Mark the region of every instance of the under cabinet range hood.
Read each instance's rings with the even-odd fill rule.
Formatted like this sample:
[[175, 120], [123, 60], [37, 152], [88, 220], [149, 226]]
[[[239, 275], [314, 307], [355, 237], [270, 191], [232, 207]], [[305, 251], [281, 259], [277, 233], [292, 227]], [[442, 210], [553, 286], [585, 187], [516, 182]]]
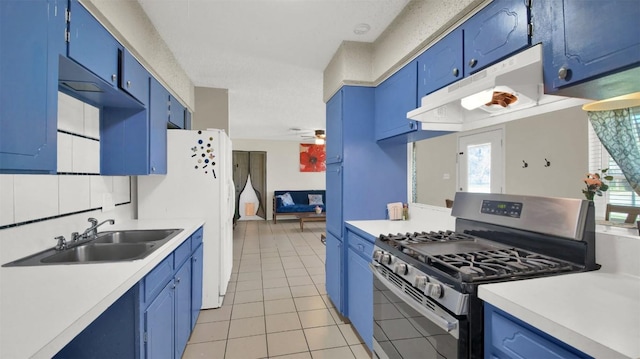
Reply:
[[580, 105], [590, 102], [590, 100], [544, 95], [543, 80], [542, 45], [536, 45], [481, 71], [425, 96], [421, 99], [421, 107], [406, 113], [409, 119], [421, 121], [423, 130], [442, 131], [460, 131], [471, 130], [544, 113]]

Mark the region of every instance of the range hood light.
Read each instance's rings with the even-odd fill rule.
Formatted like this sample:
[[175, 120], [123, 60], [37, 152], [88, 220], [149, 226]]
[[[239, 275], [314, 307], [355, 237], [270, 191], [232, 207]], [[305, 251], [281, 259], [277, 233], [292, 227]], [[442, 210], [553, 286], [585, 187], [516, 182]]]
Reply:
[[486, 90], [467, 97], [461, 99], [461, 104], [465, 109], [469, 110], [473, 110], [478, 108], [492, 101], [493, 94], [494, 90], [490, 89], [491, 90]]

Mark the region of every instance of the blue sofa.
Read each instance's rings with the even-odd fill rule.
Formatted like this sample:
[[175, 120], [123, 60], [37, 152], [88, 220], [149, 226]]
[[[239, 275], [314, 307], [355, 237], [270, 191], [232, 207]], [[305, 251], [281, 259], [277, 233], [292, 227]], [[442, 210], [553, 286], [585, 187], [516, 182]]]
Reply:
[[[273, 202], [273, 219], [274, 223], [277, 223], [277, 216], [294, 215], [301, 213], [315, 213], [315, 204], [310, 205], [308, 195], [311, 194], [322, 194], [322, 205], [319, 205], [325, 213], [326, 199], [326, 190], [290, 190], [288, 191], [274, 191]], [[285, 206], [280, 196], [288, 192], [291, 196], [294, 203], [293, 205]]]

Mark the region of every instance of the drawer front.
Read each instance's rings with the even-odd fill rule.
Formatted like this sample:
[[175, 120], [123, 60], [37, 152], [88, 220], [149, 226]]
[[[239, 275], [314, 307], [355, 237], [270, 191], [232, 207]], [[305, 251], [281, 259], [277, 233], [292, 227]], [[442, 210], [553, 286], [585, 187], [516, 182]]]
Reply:
[[173, 262], [173, 254], [170, 254], [147, 275], [144, 280], [144, 302], [149, 303], [157, 296], [171, 279], [173, 276], [174, 269]]
[[190, 237], [181, 244], [174, 252], [174, 268], [179, 268], [186, 259], [189, 258], [192, 252], [191, 247], [191, 237]]
[[196, 250], [198, 246], [202, 243], [203, 237], [203, 227], [200, 227], [191, 237], [191, 248], [192, 252]]
[[368, 261], [370, 261], [372, 257], [373, 249], [374, 245], [362, 237], [348, 230], [348, 243], [349, 247], [353, 249], [355, 253], [356, 253]]

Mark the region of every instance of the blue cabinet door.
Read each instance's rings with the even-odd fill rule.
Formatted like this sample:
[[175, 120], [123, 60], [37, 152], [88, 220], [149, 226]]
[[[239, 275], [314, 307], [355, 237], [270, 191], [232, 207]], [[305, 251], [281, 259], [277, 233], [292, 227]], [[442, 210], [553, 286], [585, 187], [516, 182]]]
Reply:
[[529, 45], [530, 41], [528, 30], [529, 10], [525, 0], [495, 0], [468, 20], [462, 26], [464, 33], [464, 49], [465, 67], [464, 72], [466, 76], [494, 63]]
[[175, 285], [172, 280], [159, 294], [146, 310], [144, 315], [146, 343], [145, 348], [145, 358], [153, 359], [174, 358], [174, 332], [175, 328], [174, 315], [174, 300], [175, 292], [174, 287]]
[[191, 329], [194, 328], [202, 306], [203, 282], [203, 245], [201, 244], [195, 251], [191, 259], [192, 267], [192, 277], [191, 284], [192, 288], [191, 297]]
[[167, 138], [168, 106], [167, 102], [169, 93], [155, 78], [151, 77], [150, 89], [149, 112], [149, 124], [150, 170], [150, 174], [167, 174]]
[[427, 50], [417, 58], [418, 66], [418, 83], [417, 104], [420, 105], [421, 98], [430, 93], [435, 91], [456, 81], [464, 76], [463, 39], [463, 32], [461, 26], [447, 35]]
[[326, 163], [328, 164], [342, 162], [343, 140], [342, 136], [343, 132], [342, 127], [342, 90], [340, 90], [326, 103], [326, 132], [327, 136], [326, 141]]
[[[554, 18], [551, 36], [553, 55], [552, 59], [545, 56], [544, 74], [546, 90], [550, 92], [589, 79], [594, 78], [620, 70], [640, 65], [640, 39], [638, 23], [640, 16], [640, 4], [635, 0], [597, 1], [562, 0], [553, 2], [554, 9], [553, 14]], [[550, 47], [545, 46], [545, 51]]]
[[375, 90], [375, 107], [374, 111], [375, 139], [380, 140], [407, 133], [417, 131], [419, 126], [417, 121], [407, 119], [407, 112], [413, 110], [417, 107], [417, 61], [413, 61], [405, 66], [378, 86]]
[[68, 47], [68, 56], [87, 69], [114, 87], [117, 87], [118, 81], [118, 62], [119, 50], [122, 51], [122, 47], [114, 37], [76, 0], [71, 0], [70, 8], [71, 10], [71, 20], [69, 25], [70, 35]]
[[343, 278], [344, 248], [343, 243], [339, 238], [328, 232], [326, 239], [326, 257], [325, 264], [326, 288], [327, 294], [338, 311], [342, 314], [344, 314], [343, 301]]
[[327, 231], [339, 238], [342, 238], [343, 220], [342, 212], [343, 206], [343, 188], [342, 177], [343, 173], [342, 164], [337, 163], [327, 165], [325, 174], [326, 178], [326, 202], [325, 206], [327, 215], [326, 224]]
[[149, 101], [149, 81], [150, 75], [147, 71], [132, 55], [127, 49], [120, 51], [120, 60], [121, 66], [119, 86], [125, 91], [142, 103], [147, 105]]
[[182, 129], [186, 128], [185, 127], [185, 108], [177, 99], [170, 95], [170, 99], [169, 101], [170, 105], [170, 109], [169, 122], [174, 127]]
[[0, 173], [55, 173], [57, 169], [57, 120], [58, 56], [66, 53], [66, 45], [64, 39], [66, 1], [58, 0], [39, 0], [35, 1], [3, 0], [0, 4], [0, 77], [2, 85], [0, 89]]
[[[371, 254], [365, 259], [362, 252], [350, 247], [348, 251], [347, 264], [347, 276], [346, 292], [348, 313], [348, 317], [369, 349], [373, 350], [372, 342], [373, 338], [373, 276], [368, 266]], [[356, 235], [348, 231], [349, 238]]]
[[592, 358], [580, 351], [564, 343], [504, 312], [486, 303], [485, 304], [485, 320], [484, 325], [485, 329], [484, 348], [486, 358], [562, 358], [567, 359]]
[[175, 345], [174, 349], [175, 353], [175, 358], [181, 358], [184, 351], [191, 332], [191, 290], [191, 261], [187, 260], [182, 266], [175, 276], [174, 281], [176, 286], [175, 291]]

